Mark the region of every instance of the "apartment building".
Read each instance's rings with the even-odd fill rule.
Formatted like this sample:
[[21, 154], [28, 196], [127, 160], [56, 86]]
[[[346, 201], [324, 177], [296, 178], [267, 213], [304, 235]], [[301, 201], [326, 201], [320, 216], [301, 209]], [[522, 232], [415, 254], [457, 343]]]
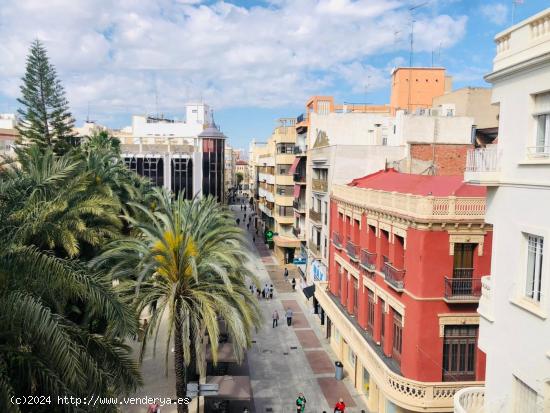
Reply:
[[252, 201], [252, 206], [257, 214], [260, 214], [259, 203], [259, 186], [260, 182], [259, 177], [261, 165], [259, 159], [260, 155], [264, 155], [267, 150], [267, 142], [259, 142], [254, 139], [253, 138], [249, 145], [248, 159], [249, 167], [249, 190]]
[[314, 302], [327, 338], [351, 381], [366, 400], [370, 412], [448, 412], [453, 410], [453, 395], [459, 388], [483, 382], [485, 375], [485, 356], [477, 347], [479, 316], [476, 311], [481, 289], [481, 277], [489, 273], [491, 256], [492, 230], [484, 221], [486, 188], [462, 183], [462, 176], [432, 176], [400, 173], [390, 168], [356, 179], [346, 185], [333, 185], [330, 212], [331, 243], [329, 249], [329, 268], [328, 281], [315, 283]]
[[[306, 106], [306, 115], [301, 115], [297, 120], [297, 144], [295, 149], [296, 159], [291, 171], [295, 178], [295, 215], [294, 234], [303, 244], [300, 255], [300, 263], [305, 260], [306, 264], [297, 264], [307, 285], [326, 279], [330, 238], [329, 197], [332, 185], [348, 182], [358, 175], [365, 175], [389, 166], [404, 172], [434, 175], [462, 175], [465, 167], [467, 150], [473, 148], [474, 117], [459, 116], [453, 111], [443, 113], [433, 108], [417, 109], [413, 114], [399, 109], [393, 117], [387, 106], [374, 107], [363, 105], [335, 105], [331, 97], [316, 96], [310, 99]], [[477, 108], [481, 115], [492, 108], [488, 99], [483, 107]], [[447, 107], [454, 107], [454, 99], [448, 98]], [[462, 107], [470, 107], [466, 102]], [[439, 74], [441, 69], [434, 69]]]
[[186, 104], [186, 117], [184, 121], [146, 116], [132, 116], [132, 125], [114, 134], [121, 142], [122, 155], [128, 167], [140, 175], [148, 177], [155, 185], [162, 186], [176, 193], [184, 191], [186, 197], [213, 195], [222, 203], [225, 195], [224, 175], [225, 165], [225, 136], [213, 123], [212, 114], [208, 105], [201, 103]]
[[495, 228], [491, 275], [482, 279], [482, 294], [479, 305], [480, 323], [479, 347], [487, 354], [486, 375], [486, 388], [467, 388], [455, 396], [455, 412], [514, 413], [541, 413], [550, 411], [550, 262], [550, 217], [548, 210], [550, 197], [550, 8], [498, 34], [495, 38], [496, 50], [492, 72], [485, 77], [493, 86], [492, 101], [500, 106], [498, 143], [470, 151], [465, 181], [488, 186], [487, 221]]
[[294, 149], [296, 141], [295, 117], [279, 119], [278, 123], [267, 143], [258, 156], [259, 173], [258, 208], [261, 213], [261, 217], [266, 229], [272, 230], [274, 234], [273, 245], [275, 255], [280, 262], [293, 262], [296, 253], [296, 249], [300, 247], [300, 241], [293, 236], [292, 229], [294, 221], [293, 203], [294, 197], [294, 183], [291, 169], [295, 161]]
[[236, 159], [233, 148], [226, 144], [224, 151], [224, 186], [226, 190], [232, 192], [235, 188], [236, 184], [235, 180], [236, 166]]

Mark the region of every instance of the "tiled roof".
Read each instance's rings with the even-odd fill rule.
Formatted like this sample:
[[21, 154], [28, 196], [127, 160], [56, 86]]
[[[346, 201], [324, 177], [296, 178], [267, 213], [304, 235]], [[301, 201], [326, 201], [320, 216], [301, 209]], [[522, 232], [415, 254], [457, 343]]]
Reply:
[[476, 186], [467, 184], [463, 182], [463, 176], [438, 176], [400, 173], [391, 167], [360, 178], [355, 179], [347, 185], [362, 188], [367, 188], [384, 191], [427, 196], [430, 195], [443, 197], [445, 196], [482, 197], [486, 197], [486, 188], [482, 186]]

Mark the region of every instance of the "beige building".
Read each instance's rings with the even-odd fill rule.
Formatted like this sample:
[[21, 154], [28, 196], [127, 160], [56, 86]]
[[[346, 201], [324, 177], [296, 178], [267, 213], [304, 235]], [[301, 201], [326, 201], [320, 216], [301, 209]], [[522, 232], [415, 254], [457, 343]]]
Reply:
[[259, 168], [258, 173], [258, 203], [259, 215], [265, 225], [265, 229], [269, 229], [274, 232], [273, 245], [276, 257], [282, 262], [292, 262], [296, 253], [300, 246], [300, 241], [293, 235], [294, 213], [293, 207], [294, 195], [294, 182], [291, 170], [295, 160], [294, 149], [296, 142], [295, 118], [285, 118], [279, 120], [279, 124], [274, 130], [265, 147], [259, 151], [257, 163]]
[[495, 128], [498, 127], [498, 122], [499, 108], [498, 104], [492, 105], [491, 101], [492, 89], [479, 87], [465, 87], [444, 94], [433, 99], [433, 110], [439, 110], [439, 116], [459, 116], [470, 117], [474, 119], [474, 123], [477, 129]]
[[16, 139], [20, 136], [16, 128], [17, 119], [15, 114], [0, 114], [0, 156], [12, 156], [16, 153], [14, 151]]
[[232, 191], [236, 184], [235, 179], [236, 165], [236, 161], [233, 148], [227, 145], [225, 147], [224, 166], [224, 183], [226, 191]]

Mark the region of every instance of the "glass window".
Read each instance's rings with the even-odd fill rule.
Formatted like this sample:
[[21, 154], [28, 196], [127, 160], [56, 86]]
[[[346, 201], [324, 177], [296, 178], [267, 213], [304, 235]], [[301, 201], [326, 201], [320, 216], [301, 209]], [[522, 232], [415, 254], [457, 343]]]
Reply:
[[543, 237], [529, 234], [526, 234], [527, 240], [527, 269], [526, 278], [525, 295], [529, 298], [537, 302], [540, 302], [541, 296], [542, 271], [543, 257]]
[[363, 369], [363, 389], [364, 393], [367, 397], [367, 399], [369, 395], [370, 383], [370, 375], [368, 371], [364, 368]]
[[456, 325], [451, 326], [445, 326], [444, 334], [443, 357], [443, 381], [458, 381], [475, 380], [475, 372], [478, 326], [476, 325]]
[[402, 345], [402, 316], [398, 313], [394, 311], [393, 318], [393, 337], [392, 354], [394, 358], [399, 361], [401, 359]]
[[550, 142], [550, 114], [543, 114], [536, 117], [537, 123], [536, 149], [536, 153], [546, 153], [550, 152], [549, 148]]
[[352, 350], [351, 347], [348, 346], [348, 361], [351, 367], [354, 367], [355, 365], [355, 354]]

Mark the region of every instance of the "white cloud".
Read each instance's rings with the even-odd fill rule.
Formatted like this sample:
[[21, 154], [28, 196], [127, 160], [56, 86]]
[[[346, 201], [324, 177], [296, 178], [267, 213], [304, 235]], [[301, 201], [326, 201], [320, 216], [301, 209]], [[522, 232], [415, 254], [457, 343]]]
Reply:
[[[199, 0], [96, 0], [92, 2], [72, 0], [6, 0], [0, 12], [0, 57], [0, 93], [11, 98], [17, 96], [28, 46], [35, 37], [43, 40], [64, 84], [74, 112], [84, 113], [89, 103], [96, 116], [106, 117], [115, 113], [145, 112], [154, 110], [155, 93], [162, 111], [181, 112], [184, 101], [202, 98], [217, 108], [254, 106], [277, 107], [300, 104], [309, 96], [344, 81], [355, 90], [363, 89], [370, 75], [370, 89], [388, 84], [388, 67], [378, 68], [365, 63], [372, 56], [383, 53], [407, 52], [409, 15], [403, 2], [395, 0], [272, 0], [268, 6], [242, 7], [221, 1], [212, 4]], [[439, 14], [422, 15], [419, 11], [415, 18], [415, 51], [429, 51], [440, 45], [448, 48], [460, 41], [465, 32], [466, 18]], [[404, 31], [405, 35], [395, 36], [396, 27]]]
[[508, 8], [505, 4], [497, 3], [492, 4], [488, 4], [481, 6], [480, 10], [482, 15], [486, 17], [488, 20], [497, 25], [502, 25], [507, 22], [508, 14]]

